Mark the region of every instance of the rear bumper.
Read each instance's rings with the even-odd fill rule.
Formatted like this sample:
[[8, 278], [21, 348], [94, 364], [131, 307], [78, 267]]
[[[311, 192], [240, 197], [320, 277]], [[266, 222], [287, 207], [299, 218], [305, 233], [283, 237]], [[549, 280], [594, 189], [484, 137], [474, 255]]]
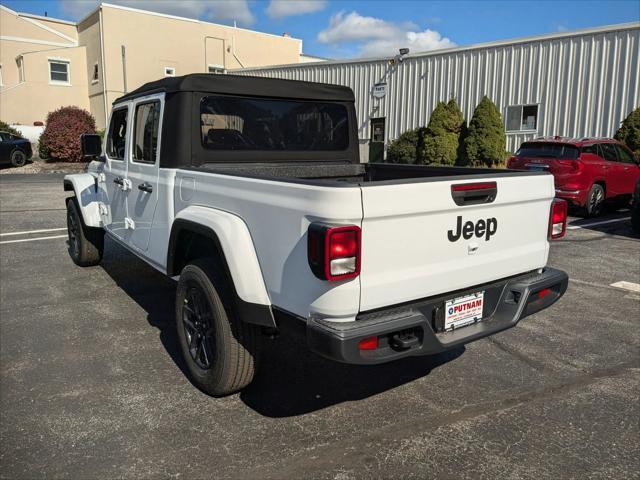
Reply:
[[[541, 273], [536, 272], [518, 276], [465, 290], [423, 300], [412, 304], [359, 315], [356, 321], [342, 323], [310, 319], [306, 322], [306, 339], [311, 350], [327, 358], [350, 364], [378, 364], [409, 356], [433, 354], [445, 351], [515, 326], [521, 319], [552, 305], [565, 293], [569, 279], [565, 272], [547, 267]], [[486, 293], [483, 321], [451, 331], [437, 333], [435, 327], [438, 316], [443, 314], [444, 301], [481, 290]], [[359, 350], [359, 341], [374, 336], [378, 336], [379, 348], [372, 350]], [[393, 336], [401, 333], [410, 340], [401, 348]], [[538, 291], [549, 289], [546, 295], [538, 297]]]
[[567, 201], [571, 204], [578, 206], [585, 206], [588, 192], [589, 191], [580, 189], [581, 190], [565, 190], [556, 187], [555, 194], [556, 192], [556, 197], [563, 199]]

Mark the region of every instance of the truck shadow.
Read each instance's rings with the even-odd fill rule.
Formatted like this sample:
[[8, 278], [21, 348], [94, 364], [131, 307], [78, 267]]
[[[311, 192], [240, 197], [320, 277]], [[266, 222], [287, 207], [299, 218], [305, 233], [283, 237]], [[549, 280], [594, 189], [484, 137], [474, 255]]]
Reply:
[[185, 376], [189, 378], [187, 366], [183, 359], [175, 329], [175, 319], [174, 314], [176, 282], [158, 272], [141, 260], [111, 240], [107, 237], [105, 241], [105, 250], [104, 257], [100, 265], [124, 293], [146, 311], [148, 323], [159, 330], [159, 338], [162, 345], [173, 361]]
[[306, 414], [338, 404], [368, 398], [426, 376], [434, 369], [459, 357], [465, 351], [463, 347], [437, 355], [407, 358], [383, 365], [347, 365], [327, 360], [313, 353], [293, 337], [282, 335], [265, 346], [260, 371], [250, 386], [240, 393], [241, 400], [248, 406], [261, 415], [276, 418], [296, 416]]
[[[288, 417], [306, 414], [337, 404], [367, 398], [410, 382], [427, 375], [436, 368], [459, 357], [464, 351], [463, 347], [439, 355], [408, 358], [388, 364], [369, 366], [347, 365], [327, 360], [308, 350], [305, 344], [291, 334], [284, 333], [273, 340], [265, 338], [261, 364], [253, 383], [240, 394], [241, 401], [259, 414], [269, 417]], [[159, 340], [167, 353], [186, 378], [190, 380], [187, 366], [182, 356], [175, 329], [174, 304], [176, 283], [153, 269], [135, 256], [107, 238], [102, 268], [127, 295], [146, 311], [148, 324], [159, 330]]]

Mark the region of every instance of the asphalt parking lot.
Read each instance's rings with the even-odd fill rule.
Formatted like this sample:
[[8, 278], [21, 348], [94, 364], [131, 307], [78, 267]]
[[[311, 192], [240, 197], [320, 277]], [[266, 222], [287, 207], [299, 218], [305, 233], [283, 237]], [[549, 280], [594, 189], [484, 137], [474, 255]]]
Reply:
[[186, 378], [173, 331], [173, 283], [108, 240], [103, 265], [86, 269], [74, 266], [66, 251], [64, 196], [59, 176], [7, 175], [0, 179], [0, 478], [104, 478], [127, 477], [162, 478], [364, 478], [640, 478], [640, 293], [610, 285], [622, 281], [640, 284], [640, 240], [632, 235], [626, 212], [610, 212], [599, 222], [573, 218], [566, 239], [553, 243], [549, 264], [568, 271], [571, 279], [567, 293], [557, 305], [521, 322], [517, 327], [444, 355], [406, 360], [380, 366], [346, 366], [323, 360], [283, 335], [268, 344], [261, 372], [245, 392], [217, 400], [200, 393]]

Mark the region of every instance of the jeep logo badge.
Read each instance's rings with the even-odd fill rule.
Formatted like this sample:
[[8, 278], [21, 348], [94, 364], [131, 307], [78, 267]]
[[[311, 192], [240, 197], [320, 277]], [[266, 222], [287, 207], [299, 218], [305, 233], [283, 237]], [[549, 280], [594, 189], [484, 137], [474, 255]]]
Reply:
[[448, 231], [448, 241], [455, 242], [462, 236], [466, 241], [474, 236], [480, 238], [484, 236], [486, 241], [489, 241], [491, 236], [495, 234], [497, 230], [497, 218], [489, 218], [486, 220], [480, 219], [475, 224], [471, 221], [468, 221], [462, 224], [462, 216], [457, 216], [457, 221], [455, 233], [453, 229]]

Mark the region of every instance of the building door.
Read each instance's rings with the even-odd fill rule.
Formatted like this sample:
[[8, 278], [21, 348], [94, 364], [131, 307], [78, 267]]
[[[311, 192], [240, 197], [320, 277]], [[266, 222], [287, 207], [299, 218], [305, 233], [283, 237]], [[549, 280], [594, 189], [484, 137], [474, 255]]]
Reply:
[[385, 129], [385, 118], [376, 118], [371, 120], [371, 130], [369, 148], [369, 163], [384, 162]]

